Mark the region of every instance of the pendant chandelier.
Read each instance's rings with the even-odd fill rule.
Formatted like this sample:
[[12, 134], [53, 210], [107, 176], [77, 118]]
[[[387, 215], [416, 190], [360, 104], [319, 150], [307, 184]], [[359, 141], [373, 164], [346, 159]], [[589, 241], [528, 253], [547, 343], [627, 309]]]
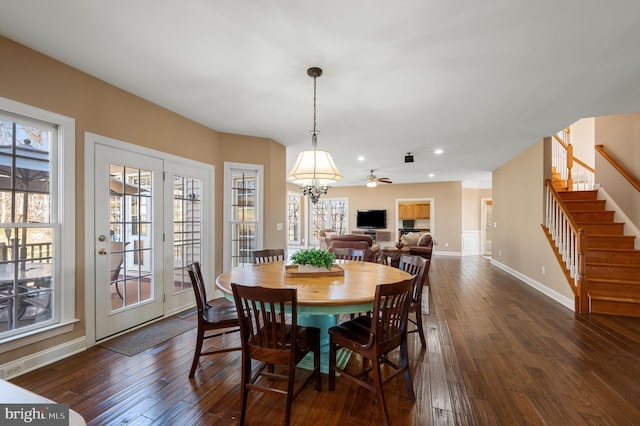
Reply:
[[294, 183], [301, 186], [301, 190], [303, 195], [309, 196], [315, 205], [318, 201], [320, 196], [326, 194], [331, 184], [339, 181], [342, 177], [335, 164], [329, 152], [325, 151], [317, 150], [317, 136], [319, 132], [316, 129], [316, 79], [322, 75], [322, 69], [315, 67], [307, 69], [307, 74], [312, 77], [314, 82], [313, 97], [313, 130], [311, 131], [312, 141], [312, 149], [300, 153], [289, 175], [288, 179]]

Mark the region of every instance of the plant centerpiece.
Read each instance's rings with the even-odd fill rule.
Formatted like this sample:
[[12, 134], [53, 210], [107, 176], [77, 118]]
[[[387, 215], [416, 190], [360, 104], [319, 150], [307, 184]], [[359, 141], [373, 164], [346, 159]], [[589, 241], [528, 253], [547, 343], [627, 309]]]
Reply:
[[312, 248], [298, 251], [291, 256], [292, 264], [297, 265], [300, 272], [309, 272], [326, 271], [331, 270], [331, 268], [335, 259], [335, 254], [325, 250]]

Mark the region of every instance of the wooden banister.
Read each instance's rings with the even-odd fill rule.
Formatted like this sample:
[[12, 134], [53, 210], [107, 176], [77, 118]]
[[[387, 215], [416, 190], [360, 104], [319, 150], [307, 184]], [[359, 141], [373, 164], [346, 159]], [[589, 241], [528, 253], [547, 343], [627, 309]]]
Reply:
[[563, 263], [569, 280], [573, 280], [570, 284], [576, 298], [575, 312], [588, 312], [588, 299], [585, 294], [585, 276], [586, 270], [585, 255], [588, 245], [588, 237], [584, 228], [580, 228], [569, 213], [565, 204], [554, 187], [552, 180], [548, 179], [545, 181], [546, 191], [546, 207], [545, 226], [557, 250], [558, 260]]
[[626, 180], [638, 191], [640, 191], [640, 181], [636, 178], [623, 166], [617, 161], [607, 152], [602, 144], [595, 146], [596, 151], [602, 155], [604, 159], [606, 159]]

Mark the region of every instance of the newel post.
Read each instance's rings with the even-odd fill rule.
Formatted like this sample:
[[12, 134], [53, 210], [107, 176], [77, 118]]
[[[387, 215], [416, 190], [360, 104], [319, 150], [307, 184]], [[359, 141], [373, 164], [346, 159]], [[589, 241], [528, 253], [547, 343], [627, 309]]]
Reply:
[[579, 300], [575, 310], [579, 313], [590, 313], [590, 303], [588, 293], [588, 284], [586, 278], [586, 252], [588, 248], [588, 239], [584, 228], [580, 228], [578, 231], [578, 275], [577, 280]]

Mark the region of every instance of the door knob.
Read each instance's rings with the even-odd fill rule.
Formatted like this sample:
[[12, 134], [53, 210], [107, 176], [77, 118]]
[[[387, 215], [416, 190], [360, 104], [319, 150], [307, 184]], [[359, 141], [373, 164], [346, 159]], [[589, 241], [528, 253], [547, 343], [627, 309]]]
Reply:
[[105, 255], [107, 254], [107, 250], [103, 248], [101, 249], [99, 249], [98, 252], [99, 255]]

